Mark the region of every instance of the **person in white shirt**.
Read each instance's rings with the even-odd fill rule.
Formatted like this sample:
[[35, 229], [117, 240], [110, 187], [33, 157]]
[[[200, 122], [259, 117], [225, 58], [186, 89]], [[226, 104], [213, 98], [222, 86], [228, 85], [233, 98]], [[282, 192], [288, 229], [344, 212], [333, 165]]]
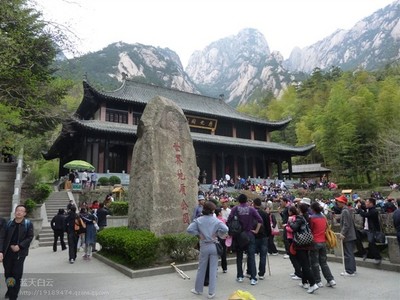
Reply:
[[229, 199], [227, 198], [223, 198], [220, 200], [221, 204], [221, 215], [222, 217], [225, 221], [226, 222], [228, 218], [231, 211], [230, 207], [229, 206]]

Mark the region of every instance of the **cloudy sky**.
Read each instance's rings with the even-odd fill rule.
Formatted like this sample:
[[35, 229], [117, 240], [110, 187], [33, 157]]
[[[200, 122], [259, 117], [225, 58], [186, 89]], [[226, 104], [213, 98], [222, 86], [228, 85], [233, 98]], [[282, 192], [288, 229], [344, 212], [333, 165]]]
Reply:
[[314, 43], [333, 33], [337, 29], [350, 29], [358, 21], [393, 2], [395, 0], [36, 0], [38, 10], [42, 12], [45, 19], [65, 26], [79, 38], [76, 42], [76, 48], [81, 53], [99, 50], [114, 42], [138, 43], [166, 48], [176, 51], [185, 67], [191, 54], [196, 50], [201, 50], [213, 41], [236, 34], [243, 28], [255, 28], [264, 34], [271, 51], [278, 50], [287, 59], [295, 45], [301, 48]]

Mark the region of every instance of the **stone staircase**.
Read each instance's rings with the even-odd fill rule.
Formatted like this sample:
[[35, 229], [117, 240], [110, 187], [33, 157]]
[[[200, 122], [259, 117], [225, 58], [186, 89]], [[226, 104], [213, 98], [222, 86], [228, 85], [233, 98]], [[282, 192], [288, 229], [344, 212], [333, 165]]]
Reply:
[[4, 218], [8, 221], [10, 219], [12, 207], [12, 202], [14, 190], [14, 186], [16, 175], [17, 163], [0, 163], [0, 217]]
[[[50, 222], [55, 215], [57, 214], [59, 209], [62, 208], [66, 210], [67, 205], [70, 199], [70, 195], [65, 191], [54, 191], [49, 197], [45, 203], [46, 208], [47, 220], [47, 224], [45, 221], [39, 236], [39, 247], [46, 246], [53, 246], [53, 231], [50, 226]], [[66, 233], [64, 237], [65, 242], [67, 243]], [[57, 243], [60, 245], [60, 242]]]

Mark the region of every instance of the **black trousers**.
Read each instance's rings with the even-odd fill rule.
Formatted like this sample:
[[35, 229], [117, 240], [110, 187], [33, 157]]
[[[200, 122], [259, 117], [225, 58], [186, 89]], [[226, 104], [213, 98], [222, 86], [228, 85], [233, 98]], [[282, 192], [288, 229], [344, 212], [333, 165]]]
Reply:
[[4, 272], [7, 289], [7, 293], [10, 300], [14, 300], [17, 299], [21, 284], [21, 280], [23, 273], [23, 269], [25, 257], [21, 257], [16, 253], [12, 252], [10, 248], [3, 260]]
[[57, 244], [59, 238], [60, 240], [62, 250], [65, 250], [66, 248], [66, 247], [64, 239], [64, 231], [54, 230], [53, 234], [54, 234], [53, 251], [56, 252], [57, 250]]
[[68, 240], [69, 260], [73, 259], [76, 260], [77, 254], [77, 249], [78, 237], [76, 233], [74, 232], [69, 232], [71, 233], [67, 233]]

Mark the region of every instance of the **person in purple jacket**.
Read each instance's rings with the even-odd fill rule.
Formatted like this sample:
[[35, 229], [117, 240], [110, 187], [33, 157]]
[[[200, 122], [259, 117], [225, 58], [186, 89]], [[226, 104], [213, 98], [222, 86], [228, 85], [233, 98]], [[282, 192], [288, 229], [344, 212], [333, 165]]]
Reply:
[[[241, 247], [241, 243], [240, 238], [233, 242], [237, 245], [236, 246], [237, 281], [242, 283], [244, 279], [242, 262], [243, 260], [243, 254], [246, 250], [247, 254], [247, 267], [250, 274], [250, 284], [254, 285], [258, 283], [256, 275], [255, 248], [255, 236], [258, 232], [263, 222], [262, 218], [256, 209], [248, 204], [248, 200], [246, 194], [240, 194], [237, 199], [240, 204], [231, 209], [231, 212], [228, 218], [227, 225], [230, 221], [235, 215], [237, 211], [237, 215], [242, 226], [243, 234], [247, 234], [249, 242], [246, 247]], [[256, 226], [253, 224], [257, 223]]]

